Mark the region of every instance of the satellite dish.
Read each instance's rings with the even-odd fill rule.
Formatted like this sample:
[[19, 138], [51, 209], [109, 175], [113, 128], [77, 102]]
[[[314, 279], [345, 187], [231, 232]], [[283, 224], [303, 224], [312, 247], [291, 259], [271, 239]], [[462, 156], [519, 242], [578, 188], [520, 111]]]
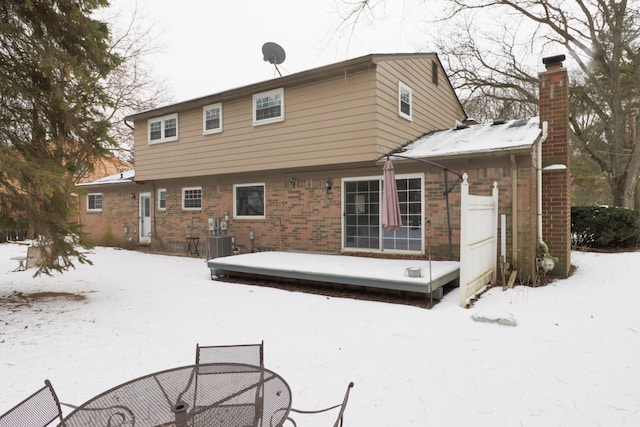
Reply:
[[263, 56], [264, 61], [269, 62], [274, 65], [278, 65], [283, 63], [286, 57], [284, 49], [279, 45], [275, 43], [271, 42], [267, 42], [262, 46], [262, 50]]
[[282, 76], [278, 68], [278, 65], [283, 63], [286, 57], [285, 51], [281, 46], [276, 43], [268, 42], [262, 45], [262, 49], [263, 57], [264, 61], [268, 62], [274, 65], [276, 70], [280, 76]]

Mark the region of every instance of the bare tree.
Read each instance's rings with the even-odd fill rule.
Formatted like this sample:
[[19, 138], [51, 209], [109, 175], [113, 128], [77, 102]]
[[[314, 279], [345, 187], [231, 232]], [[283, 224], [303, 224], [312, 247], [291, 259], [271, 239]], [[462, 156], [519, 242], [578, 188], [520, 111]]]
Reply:
[[[507, 118], [530, 115], [537, 110], [537, 74], [535, 66], [544, 52], [567, 53], [572, 63], [571, 123], [575, 143], [581, 154], [600, 169], [610, 189], [613, 204], [633, 208], [635, 191], [640, 171], [640, 142], [637, 130], [640, 123], [640, 7], [637, 1], [571, 0], [443, 0], [448, 6], [440, 17], [442, 36], [434, 43], [450, 71], [452, 81], [470, 114], [482, 119], [485, 111]], [[363, 0], [351, 4], [355, 13], [343, 25], [354, 25], [360, 15], [376, 6], [371, 0]], [[436, 2], [425, 1], [426, 7]]]
[[112, 107], [107, 112], [107, 120], [111, 123], [110, 134], [116, 145], [112, 152], [115, 156], [132, 164], [134, 163], [132, 130], [123, 120], [126, 116], [134, 113], [151, 109], [163, 104], [171, 102], [172, 98], [166, 82], [158, 79], [150, 65], [145, 61], [161, 49], [155, 44], [156, 36], [149, 25], [142, 22], [139, 7], [137, 2], [127, 3], [128, 9], [112, 11], [111, 15], [104, 18], [111, 28], [110, 47], [110, 52], [119, 56], [122, 60], [121, 64], [108, 76], [104, 83]]
[[506, 119], [528, 117], [538, 113], [538, 77], [535, 67], [530, 64], [537, 62], [527, 58], [527, 50], [518, 40], [518, 36], [513, 29], [503, 24], [489, 32], [481, 34], [474, 26], [474, 21], [466, 18], [449, 33], [435, 36], [433, 42], [450, 74], [450, 78], [465, 107], [466, 113], [480, 122], [496, 118]]

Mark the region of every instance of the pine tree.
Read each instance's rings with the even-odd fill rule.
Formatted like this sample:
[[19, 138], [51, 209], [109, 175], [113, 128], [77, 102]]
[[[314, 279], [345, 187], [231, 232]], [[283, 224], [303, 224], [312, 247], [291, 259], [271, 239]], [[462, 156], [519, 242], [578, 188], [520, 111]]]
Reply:
[[38, 271], [48, 273], [53, 269], [63, 271], [73, 266], [72, 258], [84, 263], [89, 261], [77, 248], [80, 230], [74, 219], [78, 203], [74, 181], [74, 175], [105, 154], [112, 143], [108, 137], [108, 123], [104, 116], [109, 103], [102, 82], [119, 63], [119, 58], [109, 52], [107, 25], [91, 17], [94, 11], [109, 4], [107, 0], [3, 0], [0, 4], [0, 226], [27, 229], [31, 237], [39, 237], [51, 250], [51, 259]]

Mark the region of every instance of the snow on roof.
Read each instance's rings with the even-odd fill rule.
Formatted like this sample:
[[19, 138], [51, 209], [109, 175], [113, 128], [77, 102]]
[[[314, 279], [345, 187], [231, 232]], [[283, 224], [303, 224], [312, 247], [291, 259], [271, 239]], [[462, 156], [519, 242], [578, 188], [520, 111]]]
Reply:
[[76, 186], [87, 186], [102, 185], [111, 184], [126, 183], [130, 183], [134, 182], [135, 172], [134, 168], [126, 171], [116, 174], [91, 181], [78, 184]]
[[511, 120], [498, 124], [483, 124], [475, 125], [464, 128], [456, 128], [433, 132], [420, 137], [406, 146], [401, 155], [416, 158], [441, 157], [446, 156], [514, 150], [531, 147], [540, 136], [541, 132], [538, 116], [530, 119]]

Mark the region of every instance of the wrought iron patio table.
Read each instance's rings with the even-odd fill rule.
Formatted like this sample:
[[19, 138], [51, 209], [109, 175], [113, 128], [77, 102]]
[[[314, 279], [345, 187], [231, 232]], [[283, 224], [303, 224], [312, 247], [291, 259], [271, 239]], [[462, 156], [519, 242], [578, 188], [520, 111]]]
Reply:
[[257, 366], [233, 363], [215, 363], [185, 366], [158, 372], [135, 379], [115, 387], [93, 398], [80, 406], [63, 419], [58, 427], [210, 427], [272, 427], [281, 426], [288, 416], [291, 405], [291, 391], [285, 380], [273, 371]]

